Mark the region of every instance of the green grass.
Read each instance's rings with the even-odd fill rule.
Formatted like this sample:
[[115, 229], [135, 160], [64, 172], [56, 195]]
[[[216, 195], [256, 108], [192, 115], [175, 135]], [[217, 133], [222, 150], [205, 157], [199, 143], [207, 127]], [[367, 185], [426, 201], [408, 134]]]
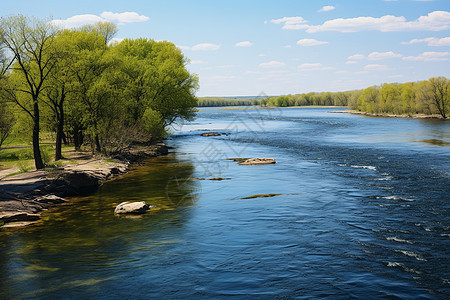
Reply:
[[[19, 147], [21, 148], [1, 149], [0, 152], [0, 170], [18, 167], [21, 173], [28, 172], [34, 169], [34, 160], [32, 148], [31, 146], [8, 146], [9, 147]], [[50, 165], [52, 161], [54, 154], [54, 150], [52, 145], [40, 145], [41, 153], [43, 160], [46, 165]]]

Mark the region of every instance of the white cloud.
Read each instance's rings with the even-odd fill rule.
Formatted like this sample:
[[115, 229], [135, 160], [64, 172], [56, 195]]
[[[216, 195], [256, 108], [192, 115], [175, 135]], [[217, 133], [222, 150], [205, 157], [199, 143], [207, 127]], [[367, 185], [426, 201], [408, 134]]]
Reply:
[[364, 69], [367, 71], [379, 71], [390, 70], [390, 68], [389, 67], [385, 65], [375, 64], [369, 64], [364, 67]]
[[427, 43], [429, 47], [430, 46], [450, 46], [450, 37], [438, 38], [432, 37], [428, 37], [430, 38], [417, 39], [413, 39], [408, 42], [402, 42], [402, 44], [408, 44], [423, 43]]
[[349, 60], [360, 60], [365, 58], [365, 56], [361, 54], [355, 54], [353, 55], [348, 57]]
[[324, 6], [319, 10], [317, 11], [320, 12], [325, 12], [330, 11], [335, 9], [335, 7], [333, 6]]
[[417, 56], [411, 56], [403, 57], [403, 60], [414, 61], [424, 61], [428, 62], [437, 61], [447, 61], [449, 60], [448, 56], [450, 56], [450, 52], [425, 52]]
[[425, 16], [421, 16], [417, 19], [413, 21], [407, 21], [405, 17], [402, 16], [398, 17], [391, 15], [386, 15], [378, 18], [372, 17], [341, 18], [329, 20], [320, 25], [308, 25], [302, 17], [281, 18], [270, 22], [277, 24], [284, 23], [283, 29], [305, 29], [307, 33], [312, 33], [326, 31], [351, 32], [372, 31], [390, 32], [401, 31], [438, 31], [445, 30], [450, 28], [450, 13], [446, 11], [434, 11]]
[[292, 46], [290, 45], [285, 45], [284, 48], [292, 48]]
[[259, 64], [260, 67], [265, 68], [279, 68], [285, 66], [286, 64], [282, 62], [276, 61], [269, 61], [271, 62], [267, 62]]
[[400, 74], [396, 75], [392, 75], [388, 76], [388, 78], [392, 78], [393, 79], [398, 78], [402, 78], [405, 76], [403, 75]]
[[109, 41], [110, 46], [112, 44], [118, 44], [124, 40], [124, 38], [112, 38], [110, 42]]
[[319, 71], [332, 70], [335, 68], [330, 67], [326, 67], [324, 66], [320, 63], [305, 63], [298, 66], [298, 68], [299, 71]]
[[96, 15], [88, 14], [84, 14], [82, 15], [76, 15], [63, 20], [62, 19], [52, 20], [51, 23], [59, 27], [68, 28], [74, 28], [86, 25], [94, 24], [101, 21], [105, 21], [106, 20]]
[[238, 78], [235, 76], [219, 75], [215, 75], [210, 77], [212, 78], [210, 79], [219, 80], [226, 80], [234, 79]]
[[301, 29], [309, 26], [305, 24], [302, 24], [308, 22], [302, 17], [282, 17], [284, 18], [277, 19], [273, 19], [269, 22], [276, 24], [280, 24], [282, 23], [284, 24], [282, 28], [285, 29]]
[[216, 67], [219, 69], [230, 69], [235, 67], [235, 65], [221, 65]]
[[298, 40], [296, 44], [300, 46], [315, 46], [319, 45], [328, 44], [329, 42], [324, 41], [320, 41], [313, 39], [300, 39], [302, 40]]
[[302, 17], [284, 17], [280, 19], [273, 19], [269, 22], [276, 24], [280, 24], [281, 23], [292, 25], [297, 24], [304, 23], [307, 21]]
[[209, 43], [200, 43], [202, 44], [198, 44], [191, 47], [191, 50], [196, 51], [214, 51], [219, 49], [220, 47], [220, 45]]
[[368, 59], [371, 60], [381, 60], [385, 59], [398, 58], [403, 57], [403, 55], [395, 53], [391, 51], [387, 52], [373, 52], [368, 55]]
[[137, 14], [139, 13], [133, 12], [114, 13], [112, 12], [103, 12], [100, 16], [105, 19], [108, 20], [117, 21], [121, 23], [130, 23], [147, 21], [150, 19], [149, 17], [142, 15]]
[[356, 61], [350, 60], [345, 63], [347, 64], [355, 64], [358, 62]]
[[189, 63], [192, 64], [205, 64], [208, 62], [201, 60], [193, 60]]
[[189, 50], [192, 48], [188, 46], [177, 45], [177, 47], [181, 50]]
[[149, 17], [133, 12], [114, 13], [110, 12], [103, 12], [100, 16], [89, 14], [76, 15], [66, 19], [62, 19], [52, 20], [51, 23], [57, 26], [64, 28], [75, 28], [80, 27], [86, 25], [94, 24], [101, 21], [117, 21], [121, 23], [130, 23], [148, 21]]
[[254, 44], [249, 41], [241, 41], [243, 42], [239, 42], [234, 45], [237, 47], [249, 47], [253, 45]]

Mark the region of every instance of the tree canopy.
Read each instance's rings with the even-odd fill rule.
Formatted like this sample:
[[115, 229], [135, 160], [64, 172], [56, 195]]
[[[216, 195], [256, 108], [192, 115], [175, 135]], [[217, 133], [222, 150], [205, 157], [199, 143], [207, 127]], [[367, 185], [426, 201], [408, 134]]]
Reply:
[[[70, 30], [60, 30], [47, 21], [30, 18], [19, 15], [1, 19], [0, 44], [0, 95], [1, 111], [11, 108], [17, 116], [26, 116], [30, 122], [17, 122], [15, 126], [33, 127], [28, 129], [32, 137], [35, 162], [37, 170], [44, 167], [39, 148], [40, 138], [39, 134], [43, 131], [56, 133], [55, 142], [55, 160], [62, 158], [61, 147], [62, 143], [73, 143], [76, 149], [81, 149], [82, 145], [89, 146], [92, 152], [109, 153], [119, 151], [135, 142], [147, 142], [164, 137], [168, 126], [181, 119], [190, 119], [194, 117], [197, 104], [195, 93], [198, 88], [198, 78], [186, 70], [187, 60], [175, 45], [167, 41], [159, 42], [149, 39], [126, 39], [119, 43], [110, 43], [119, 30], [114, 23], [103, 22]], [[2, 124], [11, 119], [2, 118]]]

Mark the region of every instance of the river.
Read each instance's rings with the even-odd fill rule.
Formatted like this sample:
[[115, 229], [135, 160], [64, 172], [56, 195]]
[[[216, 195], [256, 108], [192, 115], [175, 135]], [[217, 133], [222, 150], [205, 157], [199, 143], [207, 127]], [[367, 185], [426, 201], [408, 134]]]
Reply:
[[[76, 198], [44, 215], [42, 222], [30, 227], [0, 232], [0, 299], [74, 299], [97, 298], [120, 299], [216, 299], [220, 298], [251, 299], [300, 298], [359, 299], [448, 299], [450, 292], [450, 127], [449, 121], [366, 117], [342, 113], [329, 113], [343, 108], [221, 109], [208, 108], [200, 111], [194, 123], [176, 126], [167, 144], [173, 148], [168, 156], [151, 159], [131, 172], [106, 183], [94, 195]], [[142, 201], [158, 206], [143, 217], [115, 217], [114, 206], [123, 201]], [[272, 157], [277, 164], [257, 166], [242, 166], [228, 158]], [[222, 133], [215, 137], [202, 137], [201, 133], [210, 131]]]

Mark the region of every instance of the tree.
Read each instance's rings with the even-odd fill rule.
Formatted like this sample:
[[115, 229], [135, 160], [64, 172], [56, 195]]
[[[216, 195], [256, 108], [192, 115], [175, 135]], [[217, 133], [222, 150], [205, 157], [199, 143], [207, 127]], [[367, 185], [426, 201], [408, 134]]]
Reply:
[[118, 29], [116, 24], [111, 22], [104, 22], [100, 21], [92, 25], [86, 25], [81, 28], [81, 31], [83, 31], [87, 33], [93, 33], [104, 38], [104, 44], [106, 45], [110, 42], [111, 42], [114, 37], [118, 32]]
[[434, 77], [429, 79], [429, 86], [430, 92], [429, 96], [436, 107], [440, 115], [446, 120], [447, 115], [450, 105], [450, 80], [444, 77]]
[[[99, 125], [101, 110], [105, 107], [104, 103], [107, 99], [104, 98], [104, 86], [105, 82], [102, 78], [102, 75], [108, 67], [112, 66], [113, 62], [104, 55], [108, 50], [103, 37], [94, 32], [72, 31], [68, 33], [72, 49], [70, 67], [74, 77], [74, 83], [73, 88], [75, 92], [67, 99], [69, 109], [68, 116], [73, 119], [68, 122], [74, 126], [72, 128], [76, 150], [81, 147], [80, 143], [84, 135], [83, 130], [87, 133], [90, 138], [92, 152], [96, 151], [100, 153], [101, 147], [99, 137]], [[97, 82], [102, 81], [102, 84]]]
[[[12, 65], [13, 73], [16, 72], [23, 84], [9, 84], [8, 89], [9, 100], [13, 102], [26, 112], [33, 121], [33, 128], [32, 139], [34, 160], [36, 169], [41, 169], [45, 167], [42, 158], [39, 145], [40, 123], [40, 108], [39, 106], [41, 93], [50, 73], [57, 61], [57, 53], [52, 52], [51, 47], [57, 32], [56, 28], [50, 23], [40, 20], [27, 18], [21, 15], [6, 18], [2, 18], [1, 25], [3, 32], [4, 45], [13, 55], [14, 64]], [[31, 107], [26, 104], [30, 103]]]
[[375, 113], [379, 112], [378, 105], [379, 107], [379, 101], [380, 95], [379, 88], [375, 86], [373, 86], [365, 89], [360, 97], [358, 98], [357, 102], [358, 110], [360, 111], [364, 111], [368, 112]]
[[[134, 120], [145, 122], [142, 118], [147, 109], [151, 109], [154, 112], [148, 112], [146, 116], [154, 116], [158, 115], [162, 123], [160, 128], [164, 128], [172, 124], [178, 119], [191, 119], [195, 114], [195, 108], [197, 105], [197, 100], [194, 94], [198, 87], [198, 77], [189, 73], [185, 68], [187, 61], [181, 52], [174, 44], [165, 41], [161, 42], [145, 39], [134, 39], [136, 40], [125, 39], [119, 44], [113, 47], [113, 51], [117, 52], [119, 57], [123, 57], [123, 70], [130, 79], [126, 81], [127, 85], [125, 89], [128, 101], [126, 103], [128, 109], [132, 114]], [[159, 128], [153, 124], [150, 126], [143, 126], [150, 128]]]

